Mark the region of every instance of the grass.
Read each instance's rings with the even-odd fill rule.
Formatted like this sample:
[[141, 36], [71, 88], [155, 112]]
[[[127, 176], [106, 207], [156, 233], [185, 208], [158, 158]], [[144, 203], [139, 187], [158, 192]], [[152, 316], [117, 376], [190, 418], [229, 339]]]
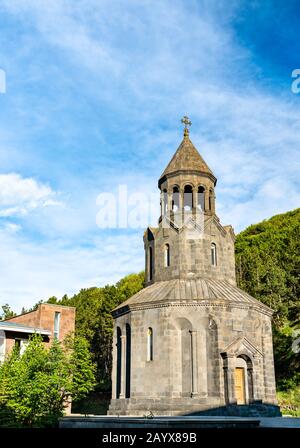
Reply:
[[289, 389], [285, 391], [281, 391], [277, 392], [277, 396], [279, 405], [281, 409], [282, 414], [285, 415], [290, 415], [294, 417], [300, 417], [300, 386], [296, 386], [295, 388]]

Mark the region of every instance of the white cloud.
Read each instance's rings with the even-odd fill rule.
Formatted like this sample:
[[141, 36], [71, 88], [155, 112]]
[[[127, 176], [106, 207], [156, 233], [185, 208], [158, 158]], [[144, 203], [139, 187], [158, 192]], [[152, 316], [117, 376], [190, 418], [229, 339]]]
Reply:
[[62, 205], [62, 203], [55, 198], [59, 195], [50, 188], [50, 187], [39, 182], [32, 178], [25, 178], [18, 174], [14, 173], [7, 174], [0, 174], [0, 217], [13, 217], [25, 215], [35, 209], [42, 207]]
[[144, 268], [142, 235], [137, 233], [129, 235], [121, 232], [113, 236], [107, 236], [99, 231], [99, 235], [89, 244], [85, 248], [74, 243], [70, 246], [64, 241], [58, 240], [41, 243], [27, 240], [20, 234], [13, 234], [5, 229], [0, 229], [0, 252], [6, 256], [0, 259], [1, 282], [0, 287], [0, 305], [9, 302], [13, 309], [20, 311], [22, 306], [29, 307], [41, 299], [46, 299], [53, 295], [60, 297], [66, 293], [70, 295], [85, 287], [98, 286], [115, 282], [125, 275], [132, 272], [138, 272]]
[[298, 208], [300, 203], [300, 193], [295, 184], [291, 181], [282, 177], [279, 177], [264, 181], [257, 186], [252, 195], [243, 200], [237, 201], [232, 198], [226, 201], [219, 201], [217, 210], [221, 219], [224, 224], [231, 224], [234, 226], [236, 233], [244, 229], [248, 226], [269, 218], [274, 215]]
[[[26, 95], [16, 103], [24, 123], [27, 114], [35, 115], [34, 123], [41, 123], [42, 130], [52, 123], [50, 109], [69, 101], [66, 86], [76, 85], [78, 95], [65, 107], [78, 112], [87, 102], [97, 117], [101, 141], [89, 172], [72, 172], [72, 155], [58, 160], [53, 173], [68, 190], [68, 204], [52, 211], [52, 207], [60, 204], [59, 195], [44, 183], [12, 173], [0, 176], [0, 214], [3, 218], [21, 216], [32, 232], [31, 239], [25, 240], [18, 224], [8, 223], [1, 228], [0, 251], [6, 254], [5, 261], [0, 262], [1, 281], [0, 298], [17, 307], [28, 306], [41, 298], [75, 292], [82, 287], [115, 281], [130, 271], [137, 271], [143, 267], [142, 229], [133, 236], [125, 231], [116, 238], [97, 232], [95, 198], [104, 189], [111, 191], [120, 183], [127, 183], [131, 191], [148, 191], [154, 185], [179, 143], [180, 135], [178, 130], [180, 114], [189, 113], [193, 122], [191, 138], [218, 178], [217, 193], [217, 210], [224, 224], [233, 224], [237, 232], [250, 224], [299, 206], [298, 180], [300, 137], [299, 106], [290, 92], [268, 91], [255, 80], [257, 72], [250, 50], [241, 47], [230, 25], [236, 2], [226, 2], [226, 9], [217, 1], [187, 2], [170, 1], [160, 2], [133, 0], [125, 2], [115, 0], [83, 0], [79, 2], [34, 0], [2, 0], [1, 7], [16, 15], [22, 26], [22, 36], [27, 34], [27, 43], [38, 42], [40, 53], [50, 51], [49, 63], [55, 67], [55, 71], [47, 70], [51, 87], [53, 74], [63, 81], [59, 96], [43, 93], [31, 111]], [[24, 126], [16, 133], [16, 120], [12, 119], [11, 130], [1, 129], [0, 161], [7, 171], [18, 170], [26, 156], [40, 174], [53, 155], [51, 133], [42, 134], [50, 147], [51, 156], [35, 147], [36, 129]], [[31, 56], [32, 74], [37, 70], [37, 78], [46, 79], [44, 66], [28, 44], [14, 53], [13, 64], [24, 78], [22, 52], [27, 51]], [[59, 123], [57, 132], [60, 144], [85, 123], [80, 112], [80, 122], [70, 113], [72, 125], [65, 127]], [[86, 158], [86, 149], [100, 142], [86, 138], [83, 145], [81, 159], [84, 167], [91, 159]], [[18, 134], [24, 139], [30, 132], [33, 137], [23, 152], [23, 142], [14, 141], [12, 135]], [[35, 91], [33, 79], [26, 79], [26, 91]], [[114, 124], [105, 135], [106, 113]], [[35, 235], [44, 237], [44, 243], [35, 243]], [[100, 155], [104, 162], [101, 167], [96, 162]], [[10, 168], [13, 159], [17, 167]], [[112, 153], [111, 140], [116, 151]], [[96, 233], [97, 238], [86, 237]]]

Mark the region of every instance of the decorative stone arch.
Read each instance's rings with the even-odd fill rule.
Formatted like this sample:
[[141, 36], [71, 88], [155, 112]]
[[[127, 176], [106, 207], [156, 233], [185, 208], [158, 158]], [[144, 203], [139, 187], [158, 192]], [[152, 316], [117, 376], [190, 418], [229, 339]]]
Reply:
[[219, 397], [221, 388], [220, 383], [221, 379], [220, 374], [220, 362], [221, 362], [219, 353], [219, 323], [217, 318], [213, 314], [209, 313], [207, 317], [206, 330], [206, 355], [207, 361], [207, 391], [209, 396], [215, 396]]
[[116, 329], [116, 381], [116, 398], [120, 398], [122, 391], [122, 331], [120, 326], [117, 326]]
[[239, 337], [226, 347], [225, 350], [220, 353], [223, 360], [224, 384], [224, 392], [226, 404], [237, 404], [237, 399], [236, 392], [237, 388], [236, 379], [236, 369], [244, 368], [244, 375], [245, 399], [243, 405], [258, 398], [257, 393], [260, 388], [255, 370], [259, 368], [260, 362], [263, 355], [246, 337]]
[[131, 392], [131, 325], [128, 323], [125, 324], [126, 343], [126, 347], [125, 364], [126, 365], [125, 370], [125, 398], [130, 398]]
[[186, 186], [190, 186], [194, 189], [195, 188], [195, 184], [193, 182], [189, 181], [184, 181], [182, 184], [181, 189], [182, 187], [182, 191], [184, 191], [184, 189]]
[[192, 397], [198, 395], [197, 349], [196, 330], [194, 330], [191, 321], [185, 318], [177, 317], [172, 322], [179, 333], [181, 364], [181, 397]]

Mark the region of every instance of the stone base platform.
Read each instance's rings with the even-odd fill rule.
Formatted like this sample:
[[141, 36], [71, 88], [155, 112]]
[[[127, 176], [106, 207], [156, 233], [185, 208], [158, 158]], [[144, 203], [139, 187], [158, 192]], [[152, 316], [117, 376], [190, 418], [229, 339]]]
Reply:
[[140, 417], [130, 417], [124, 416], [120, 417], [116, 416], [81, 416], [71, 415], [60, 419], [59, 424], [59, 428], [120, 428], [124, 429], [131, 428], [179, 428], [183, 429], [210, 428], [254, 428], [259, 426], [260, 420], [256, 418], [224, 417], [191, 417], [193, 416], [161, 417], [146, 418]]
[[127, 428], [170, 428], [178, 429], [215, 428], [300, 428], [300, 418], [286, 417], [268, 417], [258, 418], [236, 417], [221, 417], [199, 416], [157, 417], [149, 418], [106, 416], [95, 416], [71, 415], [60, 419], [59, 424], [59, 428]]
[[109, 406], [108, 415], [115, 416], [148, 417], [148, 415], [153, 416], [207, 416], [228, 417], [232, 416], [239, 417], [281, 417], [280, 407], [274, 404], [264, 403], [260, 400], [255, 401], [250, 404], [244, 405], [238, 405], [234, 404], [225, 406], [220, 404], [219, 400], [210, 398], [209, 403], [207, 399], [203, 398], [196, 398], [150, 399], [112, 399]]

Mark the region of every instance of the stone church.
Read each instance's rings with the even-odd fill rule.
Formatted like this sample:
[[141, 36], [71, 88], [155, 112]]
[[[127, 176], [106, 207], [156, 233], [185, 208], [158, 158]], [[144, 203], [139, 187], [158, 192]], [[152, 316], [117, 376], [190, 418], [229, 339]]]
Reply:
[[112, 398], [109, 410], [109, 415], [130, 415], [134, 416], [202, 414], [223, 415], [281, 415], [276, 400], [271, 321], [272, 310], [236, 286], [234, 246], [235, 236], [231, 225], [222, 226], [215, 210], [215, 190], [217, 179], [190, 140], [188, 127], [191, 123], [185, 116], [182, 121], [185, 125], [183, 140], [158, 181], [158, 186], [161, 192], [161, 215], [156, 228], [149, 227], [144, 234], [146, 287], [113, 311], [114, 325], [112, 385]]

